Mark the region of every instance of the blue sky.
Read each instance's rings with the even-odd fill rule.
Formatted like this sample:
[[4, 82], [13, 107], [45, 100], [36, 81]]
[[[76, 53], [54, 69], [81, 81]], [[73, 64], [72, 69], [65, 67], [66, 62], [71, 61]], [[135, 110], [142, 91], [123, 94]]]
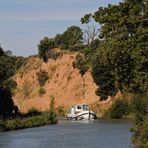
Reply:
[[99, 7], [103, 6], [107, 6], [109, 3], [113, 4], [117, 4], [120, 0], [0, 0], [0, 42], [3, 49], [12, 51], [14, 55], [28, 56], [29, 55], [37, 54], [37, 45], [41, 39], [42, 39], [46, 36], [50, 37], [54, 37], [58, 33], [62, 33], [70, 26], [75, 25], [83, 27], [80, 22], [81, 17], [85, 14], [96, 11]]

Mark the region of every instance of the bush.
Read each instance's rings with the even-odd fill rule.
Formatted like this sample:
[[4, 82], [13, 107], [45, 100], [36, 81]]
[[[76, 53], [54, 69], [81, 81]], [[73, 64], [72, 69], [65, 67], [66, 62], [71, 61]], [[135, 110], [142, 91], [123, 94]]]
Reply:
[[136, 115], [135, 116], [135, 127], [133, 129], [133, 137], [132, 137], [134, 145], [137, 148], [147, 148], [148, 146], [148, 97], [147, 95], [145, 96], [135, 96], [133, 99], [133, 103], [132, 101], [133, 107], [133, 111], [134, 111]]
[[104, 117], [115, 118], [123, 118], [124, 115], [127, 115], [128, 111], [128, 103], [126, 99], [118, 99], [114, 101], [110, 109], [109, 109], [105, 112]]
[[50, 106], [49, 115], [49, 119], [51, 122], [51, 124], [53, 124], [57, 121], [57, 117], [56, 119], [57, 115], [56, 117], [55, 106], [54, 107], [55, 103], [55, 99], [54, 96], [51, 96]]
[[73, 61], [73, 66], [74, 68], [78, 68], [80, 72], [81, 76], [82, 76], [86, 73], [89, 68], [87, 64], [87, 63], [82, 55], [78, 54], [76, 57], [76, 59], [74, 63]]
[[57, 111], [59, 116], [64, 116], [65, 115], [65, 111], [63, 106], [59, 106], [61, 107], [58, 107]]
[[135, 112], [136, 120], [136, 124], [140, 124], [139, 123], [141, 124], [144, 120], [145, 116], [147, 116], [148, 114], [148, 97], [146, 96], [137, 96], [139, 95], [135, 96], [134, 97], [132, 101], [132, 106], [134, 114]]
[[61, 56], [61, 53], [59, 52], [57, 52], [53, 49], [49, 51], [48, 52], [47, 54], [48, 58], [56, 60], [57, 58]]
[[36, 116], [41, 114], [41, 112], [37, 110], [37, 109], [32, 107], [32, 108], [29, 109], [27, 114], [25, 115], [30, 116]]
[[82, 45], [83, 36], [83, 32], [82, 32], [81, 28], [80, 28], [77, 26], [70, 26], [72, 27], [68, 27], [66, 31], [62, 34], [62, 36], [57, 37], [61, 39], [60, 40], [61, 48], [65, 50], [75, 50], [75, 47], [78, 47]]
[[6, 79], [8, 80], [4, 81], [3, 86], [4, 86], [12, 92], [13, 92], [13, 91], [17, 86], [16, 80], [15, 82], [13, 79]]
[[147, 148], [148, 146], [148, 117], [146, 117], [141, 125], [136, 125], [133, 129], [133, 133], [134, 131], [132, 139], [134, 144], [135, 148]]
[[53, 121], [51, 122], [49, 119], [49, 113], [40, 113], [42, 114], [32, 117], [23, 118], [19, 118], [8, 120], [2, 121], [4, 122], [0, 124], [0, 131], [4, 131], [15, 130], [26, 128], [35, 127], [42, 126], [47, 124], [51, 124], [52, 123], [52, 124], [57, 122], [55, 119], [53, 123]]
[[44, 70], [41, 70], [37, 73], [36, 73], [38, 81], [40, 85], [40, 86], [44, 86], [45, 82], [49, 79], [48, 72]]
[[52, 38], [44, 37], [46, 38], [42, 39], [38, 45], [38, 53], [40, 57], [41, 58], [42, 58], [44, 62], [47, 62], [48, 59], [47, 54], [49, 50], [54, 48], [54, 39]]
[[46, 92], [46, 90], [42, 87], [40, 87], [38, 91], [39, 95], [41, 96], [45, 94]]

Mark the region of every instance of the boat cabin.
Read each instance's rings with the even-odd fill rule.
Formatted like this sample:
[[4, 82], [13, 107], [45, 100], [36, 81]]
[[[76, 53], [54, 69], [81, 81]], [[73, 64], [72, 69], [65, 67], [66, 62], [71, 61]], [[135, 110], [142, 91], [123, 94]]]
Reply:
[[86, 119], [87, 120], [94, 119], [98, 118], [96, 117], [96, 113], [95, 113], [88, 108], [90, 107], [86, 104], [78, 104], [74, 106], [68, 110], [67, 117], [68, 120], [79, 120]]
[[74, 106], [75, 112], [84, 111], [85, 111], [89, 110], [89, 106], [86, 104], [79, 104]]

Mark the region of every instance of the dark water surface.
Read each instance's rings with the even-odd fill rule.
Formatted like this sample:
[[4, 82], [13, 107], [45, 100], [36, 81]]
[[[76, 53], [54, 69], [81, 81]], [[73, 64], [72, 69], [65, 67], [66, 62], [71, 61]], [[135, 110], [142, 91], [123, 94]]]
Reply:
[[42, 127], [25, 129], [23, 130], [13, 131], [0, 133], [0, 148], [129, 148], [130, 146], [130, 141], [131, 137], [130, 128], [132, 127], [132, 123], [128, 121], [118, 120], [99, 120], [91, 122], [85, 121], [66, 121], [62, 120], [56, 125], [50, 125]]

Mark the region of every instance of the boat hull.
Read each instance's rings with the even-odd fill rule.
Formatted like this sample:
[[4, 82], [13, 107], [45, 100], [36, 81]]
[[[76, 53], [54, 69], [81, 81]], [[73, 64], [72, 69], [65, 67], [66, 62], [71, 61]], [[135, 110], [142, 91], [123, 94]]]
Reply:
[[97, 118], [96, 114], [92, 111], [83, 111], [83, 112], [75, 114], [68, 114], [67, 117], [68, 120], [92, 120], [97, 119]]

